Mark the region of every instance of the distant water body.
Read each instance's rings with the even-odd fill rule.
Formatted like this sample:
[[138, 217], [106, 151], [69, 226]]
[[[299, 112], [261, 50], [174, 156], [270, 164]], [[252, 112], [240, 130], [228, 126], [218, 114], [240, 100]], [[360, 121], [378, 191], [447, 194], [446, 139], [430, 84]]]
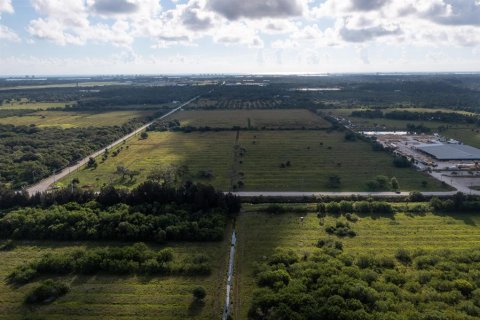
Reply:
[[296, 88], [291, 90], [296, 91], [309, 92], [314, 91], [312, 92], [319, 91], [340, 91], [341, 89], [342, 88], [332, 87], [326, 88]]

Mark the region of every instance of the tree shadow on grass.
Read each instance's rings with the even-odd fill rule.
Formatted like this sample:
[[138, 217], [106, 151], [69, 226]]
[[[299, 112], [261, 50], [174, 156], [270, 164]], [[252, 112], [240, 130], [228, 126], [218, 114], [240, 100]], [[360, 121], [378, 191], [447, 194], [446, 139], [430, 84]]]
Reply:
[[396, 213], [354, 213], [361, 219], [370, 218], [373, 220], [375, 220], [383, 218], [389, 219], [393, 221], [397, 220], [395, 218]]
[[205, 305], [205, 301], [201, 300], [194, 299], [189, 306], [188, 311], [188, 315], [191, 316], [195, 316], [199, 315], [202, 311]]
[[467, 225], [475, 227], [478, 226], [476, 222], [472, 218], [472, 216], [478, 216], [478, 213], [460, 213], [460, 214], [441, 212], [434, 212], [433, 214], [436, 216], [442, 217], [446, 217], [451, 218], [455, 220], [459, 220], [464, 222]]

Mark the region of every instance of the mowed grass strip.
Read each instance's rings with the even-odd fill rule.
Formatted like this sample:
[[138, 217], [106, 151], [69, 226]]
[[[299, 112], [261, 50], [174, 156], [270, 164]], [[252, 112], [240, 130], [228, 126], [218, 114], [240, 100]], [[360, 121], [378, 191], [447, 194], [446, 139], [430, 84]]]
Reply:
[[[332, 239], [343, 241], [344, 251], [354, 255], [361, 254], [384, 254], [393, 256], [398, 248], [413, 250], [419, 249], [430, 250], [448, 249], [453, 250], [460, 250], [480, 247], [480, 218], [475, 214], [464, 214], [440, 215], [429, 213], [424, 216], [409, 216], [402, 213], [389, 216], [361, 216], [359, 221], [355, 223], [350, 223], [357, 236], [353, 238], [339, 238], [331, 235]], [[253, 277], [254, 261], [261, 261], [270, 255], [278, 247], [294, 249], [299, 255], [310, 252], [315, 249], [315, 245], [319, 239], [329, 237], [325, 230], [325, 226], [335, 224], [336, 218], [329, 216], [325, 218], [323, 227], [313, 210], [309, 213], [272, 215], [255, 211], [255, 205], [243, 205], [248, 212], [241, 214], [237, 219], [236, 228], [238, 240], [238, 246], [236, 259], [234, 304], [235, 308], [235, 318], [246, 319], [251, 297], [256, 285]], [[301, 216], [305, 217], [302, 222]]]
[[[235, 139], [235, 131], [216, 133], [211, 132], [197, 133], [149, 132], [148, 138], [142, 141], [137, 135], [122, 145], [123, 149], [116, 157], [110, 156], [105, 162], [101, 162], [101, 157], [97, 158], [98, 165], [97, 169], [82, 168], [65, 178], [63, 182], [67, 184], [74, 178], [79, 178], [81, 185], [91, 185], [98, 189], [104, 184], [112, 183], [117, 186], [123, 186], [132, 187], [145, 180], [152, 170], [169, 165], [187, 165], [190, 170], [190, 179], [213, 185], [218, 188], [224, 190], [230, 190], [230, 174], [233, 156], [233, 147]], [[115, 173], [118, 166], [123, 166], [131, 170], [138, 171], [139, 175], [131, 182], [128, 177], [122, 180], [120, 175]], [[213, 175], [212, 179], [199, 179], [197, 173], [201, 170], [211, 171]]]
[[220, 127], [225, 128], [236, 126], [242, 127], [263, 128], [327, 128], [332, 125], [321, 117], [305, 109], [293, 109], [283, 110], [279, 109], [259, 110], [254, 110], [248, 109], [246, 110], [215, 110], [193, 111], [182, 111], [172, 116], [171, 119], [178, 119], [182, 126], [204, 127], [207, 126], [214, 128]]
[[[368, 191], [365, 183], [379, 175], [398, 178], [401, 190], [409, 191], [416, 190], [444, 190], [438, 181], [413, 169], [407, 168], [397, 168], [392, 164], [393, 156], [385, 152], [374, 152], [369, 144], [359, 140], [352, 142], [345, 141], [344, 133], [335, 131], [330, 132], [322, 131], [241, 131], [240, 136], [240, 144], [246, 151], [239, 169], [244, 175], [245, 190], [260, 191]], [[332, 189], [328, 184], [328, 178], [333, 175], [339, 175], [341, 182], [340, 187]], [[282, 168], [280, 164], [288, 162], [292, 164], [288, 167]], [[422, 187], [422, 181], [427, 181], [427, 187]]]
[[34, 125], [41, 127], [59, 127], [64, 128], [87, 127], [95, 127], [121, 125], [135, 118], [144, 118], [153, 114], [153, 111], [116, 111], [100, 113], [84, 112], [50, 111], [40, 111], [28, 115], [0, 118], [0, 124], [10, 124], [18, 126], [25, 125], [23, 126]]
[[[4, 279], [16, 266], [35, 259], [48, 252], [59, 252], [72, 250], [76, 248], [89, 248], [105, 245], [122, 245], [122, 243], [106, 243], [78, 242], [74, 243], [33, 241], [29, 242], [19, 242], [14, 250], [0, 253], [1, 264], [0, 271], [0, 319], [23, 319], [28, 316], [37, 316], [42, 319], [163, 319], [219, 319], [223, 308], [228, 245], [228, 234], [225, 241], [214, 243], [192, 243], [172, 244], [176, 259], [181, 260], [188, 255], [203, 254], [209, 256], [213, 274], [207, 277], [183, 276], [117, 276], [102, 274], [90, 276], [73, 276], [49, 277], [69, 283], [71, 291], [51, 304], [31, 307], [22, 303], [26, 295], [40, 280], [17, 288], [6, 284]], [[193, 304], [192, 289], [198, 286], [203, 286], [207, 293], [204, 306]]]

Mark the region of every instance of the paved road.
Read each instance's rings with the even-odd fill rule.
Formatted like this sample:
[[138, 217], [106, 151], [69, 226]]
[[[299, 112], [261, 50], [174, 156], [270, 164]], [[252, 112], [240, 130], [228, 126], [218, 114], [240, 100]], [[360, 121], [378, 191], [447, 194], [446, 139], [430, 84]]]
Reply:
[[[277, 192], [263, 191], [259, 192], [253, 191], [247, 191], [243, 192], [232, 192], [232, 194], [242, 197], [256, 197], [260, 196], [269, 197], [319, 197], [324, 196], [339, 197], [343, 197], [356, 195], [361, 196], [389, 197], [397, 197], [408, 196], [410, 192], [403, 192], [399, 193], [391, 192]], [[428, 196], [448, 196], [453, 195], [459, 191], [450, 191], [448, 192], [422, 192], [423, 195]]]
[[35, 184], [27, 188], [26, 191], [31, 195], [40, 192], [45, 192], [53, 184], [60, 179], [64, 177], [87, 163], [90, 157], [94, 158], [104, 153], [106, 149], [110, 149], [144, 130], [156, 121], [163, 119], [178, 111], [185, 106], [189, 104], [201, 96], [197, 96], [186, 102], [162, 116], [146, 124], [116, 141], [104, 148], [92, 154], [73, 165], [64, 169], [61, 171], [51, 176], [46, 178]]
[[452, 178], [448, 176], [444, 176], [442, 172], [435, 172], [435, 171], [430, 173], [430, 175], [439, 180], [442, 181], [456, 189], [458, 189], [456, 190], [465, 194], [480, 195], [480, 191], [471, 189], [466, 186], [459, 183], [457, 179], [464, 179], [462, 178]]

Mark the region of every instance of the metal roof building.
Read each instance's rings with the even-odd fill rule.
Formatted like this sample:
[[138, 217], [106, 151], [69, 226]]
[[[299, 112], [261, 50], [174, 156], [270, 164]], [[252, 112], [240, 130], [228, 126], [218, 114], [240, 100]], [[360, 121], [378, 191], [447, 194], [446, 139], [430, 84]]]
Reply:
[[429, 145], [418, 146], [417, 149], [439, 160], [480, 160], [480, 149], [470, 146], [466, 145], [454, 144], [435, 144]]

